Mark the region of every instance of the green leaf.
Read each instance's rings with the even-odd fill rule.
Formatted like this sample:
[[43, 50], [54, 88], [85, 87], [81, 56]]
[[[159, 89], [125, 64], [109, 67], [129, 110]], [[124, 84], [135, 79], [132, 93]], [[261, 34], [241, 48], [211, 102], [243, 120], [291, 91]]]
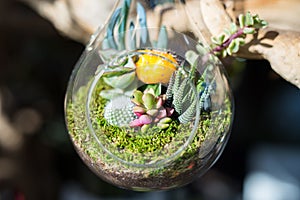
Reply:
[[126, 68], [135, 69], [136, 67], [132, 57], [129, 57], [127, 61], [127, 63], [125, 63], [124, 67]]
[[230, 45], [228, 47], [227, 49], [226, 47], [226, 51], [228, 55], [232, 55], [233, 51], [232, 53], [232, 47], [234, 42], [230, 43]]
[[159, 123], [156, 125], [161, 129], [165, 129], [169, 127], [169, 124], [165, 124]]
[[133, 93], [133, 96], [132, 101], [137, 105], [141, 105], [143, 101], [142, 99], [143, 93], [141, 91], [137, 90], [136, 89]]
[[152, 89], [154, 93], [155, 96], [157, 96], [161, 95], [161, 86], [162, 88], [161, 84], [148, 84], [146, 87], [146, 89]]
[[254, 27], [257, 28], [263, 28], [267, 26], [269, 24], [264, 20], [259, 19], [258, 15], [255, 19], [254, 17]]
[[254, 34], [255, 33], [255, 29], [253, 28], [248, 27], [244, 27], [243, 32], [246, 34]]
[[218, 57], [221, 56], [222, 56], [221, 53], [222, 52], [214, 52], [214, 55]]
[[214, 36], [210, 38], [212, 39], [211, 40], [214, 44], [219, 45], [221, 44], [219, 40], [218, 41], [218, 37]]
[[226, 49], [224, 49], [221, 51], [221, 55], [223, 58], [227, 56], [227, 52]]
[[147, 107], [145, 108], [149, 110], [153, 108], [156, 104], [155, 98], [154, 95], [150, 94], [151, 93], [147, 93], [143, 95], [142, 99], [144, 103], [144, 106]]
[[165, 26], [162, 26], [160, 29], [158, 38], [157, 45], [158, 48], [162, 48], [166, 49], [168, 44], [168, 34]]
[[226, 36], [226, 38], [229, 38], [232, 34], [230, 30], [228, 29], [224, 29], [224, 33]]
[[245, 43], [245, 39], [243, 38], [236, 38], [235, 41], [238, 42], [240, 46], [244, 45]]
[[121, 71], [120, 70], [119, 74], [115, 74], [114, 76], [106, 77], [108, 76], [104, 77], [103, 76], [103, 80], [109, 85], [115, 88], [124, 89], [127, 87], [134, 81], [135, 77], [135, 72], [127, 73], [125, 73], [121, 75]]
[[121, 12], [121, 8], [118, 8], [112, 15], [111, 19], [108, 24], [107, 28], [106, 37], [105, 37], [107, 40], [105, 44], [105, 45], [111, 47], [109, 48], [117, 49], [116, 41], [115, 41], [114, 37], [114, 33], [115, 27], [117, 23], [118, 19], [119, 20]]
[[[214, 63], [220, 62], [219, 61], [218, 57], [214, 54], [210, 54], [208, 58], [208, 60]], [[220, 53], [219, 54], [220, 56]]]
[[141, 128], [141, 132], [143, 133], [147, 133], [145, 132], [150, 128], [150, 124], [144, 124]]
[[130, 21], [129, 29], [130, 33], [130, 40], [129, 44], [130, 42], [129, 46], [130, 44], [130, 49], [134, 49], [138, 48], [136, 46], [136, 39], [135, 26], [133, 22], [134, 21]]
[[158, 112], [158, 109], [151, 109], [145, 112], [147, 113], [147, 114], [151, 116], [156, 116]]
[[241, 14], [240, 14], [238, 18], [239, 20], [240, 29], [241, 27], [242, 29], [245, 25], [246, 19], [245, 15]]
[[236, 33], [238, 29], [236, 24], [234, 23], [232, 23], [230, 27], [230, 30], [231, 34], [232, 34]]
[[236, 40], [233, 40], [231, 44], [229, 46], [231, 53], [237, 53], [239, 49], [239, 45], [240, 45], [239, 41], [235, 39]]
[[264, 20], [262, 20], [261, 23], [262, 28], [266, 27], [267, 25], [268, 27], [268, 22]]
[[122, 68], [119, 69], [121, 70], [112, 70], [110, 71], [108, 70], [104, 72], [103, 77], [107, 78], [121, 76], [125, 74], [133, 72], [135, 70], [131, 69], [122, 67]]
[[226, 37], [225, 34], [221, 34], [218, 38], [219, 38], [219, 40], [221, 43], [222, 44], [225, 40]]
[[196, 45], [196, 49], [200, 55], [204, 55], [208, 53], [210, 51], [205, 47], [204, 46], [202, 43], [200, 43]]
[[222, 34], [216, 37], [212, 37], [211, 39], [214, 44], [221, 45], [225, 40], [225, 36], [226, 38], [225, 34]]
[[162, 119], [158, 122], [161, 124], [167, 124], [171, 122], [173, 120], [169, 117], [166, 117]]
[[147, 17], [145, 9], [141, 3], [137, 2], [137, 6], [136, 10], [137, 14], [140, 27], [140, 36], [141, 42], [142, 44], [146, 44], [149, 38], [148, 37], [149, 32], [148, 34], [147, 21]]
[[153, 48], [157, 48], [157, 41], [154, 40], [152, 41], [151, 42]]
[[119, 35], [118, 36], [118, 48], [119, 50], [123, 50], [125, 47], [125, 35], [126, 27], [127, 17], [131, 1], [132, 0], [125, 0], [121, 9], [121, 12], [118, 19], [118, 26], [119, 24], [118, 31]]
[[252, 16], [250, 12], [247, 12], [245, 18], [246, 18], [245, 21], [245, 26], [253, 26], [254, 25], [254, 21]]

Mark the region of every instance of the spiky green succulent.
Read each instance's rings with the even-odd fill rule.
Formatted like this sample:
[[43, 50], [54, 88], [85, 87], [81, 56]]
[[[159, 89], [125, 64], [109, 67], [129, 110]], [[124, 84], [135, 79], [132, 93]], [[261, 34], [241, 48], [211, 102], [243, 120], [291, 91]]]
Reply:
[[[190, 122], [194, 118], [196, 114], [196, 109], [205, 110], [209, 110], [211, 105], [210, 98], [210, 94], [212, 91], [213, 80], [211, 84], [207, 84], [203, 78], [196, 75], [197, 73], [197, 69], [201, 52], [197, 53], [191, 50], [187, 51], [185, 56], [189, 66], [184, 66], [172, 74], [167, 89], [166, 94], [166, 98], [172, 100], [172, 105], [175, 109], [175, 110], [179, 115], [178, 119], [182, 124], [186, 124]], [[206, 75], [204, 71], [203, 76]], [[198, 47], [197, 50], [201, 48]]]
[[186, 77], [178, 70], [173, 74], [171, 78], [167, 89], [166, 94], [167, 99], [172, 99], [172, 105], [177, 113], [179, 114], [178, 120], [182, 123], [185, 124], [189, 122], [195, 116], [196, 110], [196, 106], [197, 100], [195, 92], [191, 87], [190, 82], [190, 78]]

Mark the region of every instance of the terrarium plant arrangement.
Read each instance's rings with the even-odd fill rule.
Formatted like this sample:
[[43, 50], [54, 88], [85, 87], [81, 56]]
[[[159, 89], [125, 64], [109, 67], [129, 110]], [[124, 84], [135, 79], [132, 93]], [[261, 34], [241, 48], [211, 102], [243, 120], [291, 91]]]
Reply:
[[100, 29], [92, 36], [91, 40], [73, 72], [66, 96], [66, 123], [75, 148], [86, 164], [98, 175], [107, 181], [120, 187], [143, 191], [168, 189], [181, 186], [190, 182], [208, 170], [217, 159], [222, 151], [228, 138], [233, 117], [233, 104], [232, 97], [225, 72], [221, 63], [215, 55], [224, 55], [235, 53], [243, 42], [243, 35], [254, 32], [258, 25], [263, 26], [264, 22], [257, 17], [249, 14], [240, 17], [240, 26], [233, 26], [223, 35], [214, 38], [212, 47], [194, 37], [192, 33], [183, 33], [160, 22], [158, 26], [153, 27], [148, 25], [150, 15], [154, 13], [155, 8], [160, 6], [166, 9], [178, 9], [185, 5], [183, 1], [136, 1], [125, 0], [118, 2], [106, 25]]

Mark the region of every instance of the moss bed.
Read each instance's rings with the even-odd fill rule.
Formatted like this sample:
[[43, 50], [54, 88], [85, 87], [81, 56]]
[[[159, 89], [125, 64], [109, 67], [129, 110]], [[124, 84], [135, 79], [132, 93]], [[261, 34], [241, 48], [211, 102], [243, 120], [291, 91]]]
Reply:
[[136, 190], [153, 190], [168, 189], [180, 186], [188, 183], [206, 171], [213, 163], [217, 157], [218, 153], [222, 150], [223, 144], [226, 140], [230, 127], [232, 118], [231, 105], [229, 98], [225, 101], [221, 110], [210, 112], [201, 112], [200, 121], [197, 131], [193, 140], [184, 151], [173, 160], [165, 165], [159, 166], [141, 167], [139, 166], [149, 162], [149, 159], [154, 161], [161, 160], [173, 154], [178, 146], [183, 145], [188, 133], [184, 134], [178, 134], [178, 129], [182, 133], [190, 127], [181, 125], [180, 123], [174, 120], [166, 130], [160, 130], [154, 129], [149, 131], [147, 135], [134, 134], [134, 131], [109, 125], [103, 117], [104, 108], [106, 101], [99, 95], [100, 91], [107, 89], [107, 85], [100, 81], [96, 86], [93, 92], [90, 104], [92, 125], [98, 138], [107, 149], [116, 149], [112, 153], [126, 162], [138, 164], [138, 166], [133, 165], [127, 165], [123, 162], [117, 160], [101, 148], [95, 138], [90, 132], [87, 124], [86, 113], [86, 103], [88, 87], [81, 87], [73, 97], [72, 102], [67, 102], [66, 113], [67, 126], [75, 148], [86, 164], [98, 175], [107, 181], [120, 187]]

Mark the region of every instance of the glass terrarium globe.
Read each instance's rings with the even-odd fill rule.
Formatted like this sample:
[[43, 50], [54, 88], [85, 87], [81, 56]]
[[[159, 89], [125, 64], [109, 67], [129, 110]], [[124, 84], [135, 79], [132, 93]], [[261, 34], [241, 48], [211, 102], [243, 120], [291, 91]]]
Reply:
[[[181, 27], [169, 26], [167, 17], [180, 17], [186, 14], [183, 1], [134, 1], [126, 0], [117, 2], [116, 6], [106, 24], [93, 35], [82, 56], [76, 66], [70, 79], [66, 97], [65, 111], [68, 130], [76, 150], [86, 164], [98, 175], [105, 180], [120, 187], [140, 191], [169, 189], [187, 184], [208, 170], [220, 155], [227, 141], [232, 121], [233, 104], [229, 86], [221, 63], [211, 54], [204, 41], [199, 41], [192, 32], [182, 32]], [[173, 14], [165, 15], [170, 10]]]

